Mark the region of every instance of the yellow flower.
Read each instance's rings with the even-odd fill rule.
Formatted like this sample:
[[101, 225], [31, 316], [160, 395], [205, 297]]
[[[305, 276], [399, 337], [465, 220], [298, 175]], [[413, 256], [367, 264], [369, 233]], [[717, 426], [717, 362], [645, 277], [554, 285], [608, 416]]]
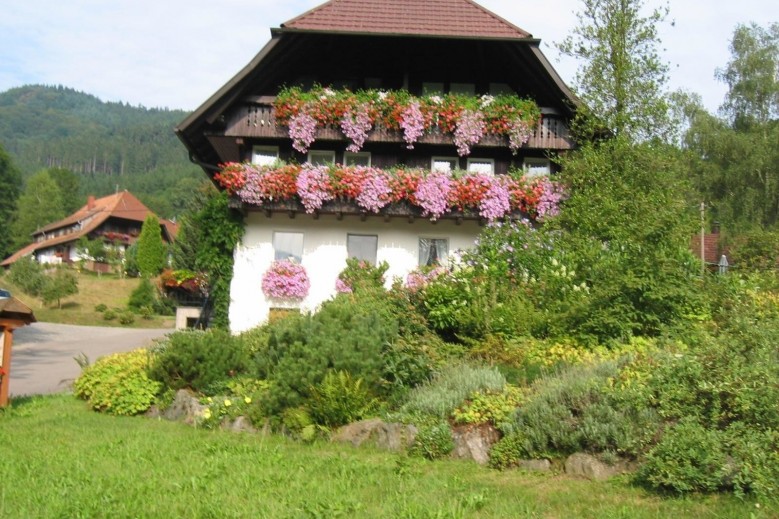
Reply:
[[224, 402], [224, 406], [227, 407], [231, 406], [232, 404], [231, 400], [227, 399], [225, 399]]
[[250, 404], [252, 400], [250, 397], [246, 396], [244, 399], [244, 400], [246, 404]]
[[208, 397], [207, 400], [208, 403], [212, 403], [213, 401], [214, 400], [210, 397]]
[[204, 419], [209, 419], [211, 416], [211, 410], [208, 408], [207, 408], [203, 411], [202, 415]]

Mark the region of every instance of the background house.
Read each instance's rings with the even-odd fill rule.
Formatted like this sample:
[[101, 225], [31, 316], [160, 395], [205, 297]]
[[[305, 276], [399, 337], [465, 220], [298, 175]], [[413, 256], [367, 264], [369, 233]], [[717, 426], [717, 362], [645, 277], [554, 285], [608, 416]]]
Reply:
[[[268, 164], [278, 159], [295, 163], [330, 163], [388, 169], [400, 165], [409, 168], [459, 170], [504, 175], [512, 168], [523, 168], [531, 175], [549, 174], [554, 169], [549, 156], [575, 147], [567, 128], [577, 101], [540, 51], [540, 39], [469, 0], [445, 0], [422, 2], [415, 0], [331, 0], [271, 30], [271, 39], [250, 63], [175, 129], [194, 160], [213, 178], [227, 161]], [[265, 322], [272, 307], [297, 306], [310, 311], [335, 293], [335, 280], [349, 257], [389, 263], [388, 281], [473, 244], [483, 223], [476, 214], [448, 213], [432, 221], [407, 208], [386, 208], [374, 214], [348, 204], [326, 204], [309, 215], [300, 204], [235, 201], [234, 205], [244, 211], [247, 231], [235, 253], [230, 312], [231, 329], [238, 332]], [[304, 92], [318, 85], [334, 89], [376, 89], [386, 93], [406, 91], [416, 96], [456, 94], [475, 96], [510, 94], [533, 99], [541, 111], [521, 149], [512, 151], [505, 136], [486, 136], [465, 155], [459, 152], [450, 135], [427, 133], [410, 149], [402, 132], [374, 127], [359, 152], [349, 151], [350, 141], [339, 128], [317, 128], [314, 144], [304, 153], [294, 145], [288, 126], [278, 123], [274, 100], [284, 86], [299, 86]], [[273, 261], [291, 257], [303, 265], [311, 278], [311, 290], [302, 302], [277, 301], [265, 296], [260, 288], [263, 276]]]
[[[67, 218], [52, 223], [36, 231], [32, 236], [33, 242], [13, 254], [0, 263], [1, 267], [8, 267], [21, 258], [31, 256], [40, 263], [51, 264], [70, 263], [83, 259], [77, 245], [82, 236], [88, 239], [102, 239], [122, 255], [128, 246], [135, 242], [140, 234], [141, 228], [146, 217], [154, 213], [128, 191], [122, 191], [102, 198], [88, 197], [87, 203]], [[177, 227], [175, 223], [164, 219], [160, 221], [163, 239], [169, 243], [174, 240]]]

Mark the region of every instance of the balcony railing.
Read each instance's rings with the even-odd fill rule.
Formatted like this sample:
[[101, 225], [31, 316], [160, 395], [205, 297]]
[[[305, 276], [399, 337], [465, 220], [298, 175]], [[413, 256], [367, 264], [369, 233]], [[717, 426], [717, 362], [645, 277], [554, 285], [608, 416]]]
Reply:
[[[268, 96], [261, 96], [250, 99], [229, 114], [226, 121], [225, 136], [240, 138], [289, 138], [287, 126], [277, 124], [273, 106], [274, 97]], [[564, 119], [558, 115], [542, 110], [542, 117], [530, 138], [523, 148], [534, 149], [566, 150], [574, 148], [574, 142]], [[367, 141], [375, 143], [404, 143], [402, 132], [379, 127], [370, 132]], [[346, 141], [345, 137], [339, 128], [334, 127], [318, 128], [316, 139], [328, 141]], [[426, 144], [452, 144], [452, 137], [448, 134], [432, 132], [424, 135], [416, 142]], [[508, 138], [504, 136], [485, 135], [477, 145], [484, 147], [508, 147]]]

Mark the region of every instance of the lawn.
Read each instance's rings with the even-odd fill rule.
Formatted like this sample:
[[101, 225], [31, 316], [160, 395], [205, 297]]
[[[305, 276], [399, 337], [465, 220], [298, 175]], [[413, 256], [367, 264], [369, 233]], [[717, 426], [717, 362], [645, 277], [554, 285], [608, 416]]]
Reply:
[[[102, 326], [123, 326], [116, 320], [107, 321], [95, 308], [98, 304], [104, 304], [109, 308], [125, 309], [131, 293], [140, 283], [140, 278], [120, 278], [115, 275], [99, 275], [88, 272], [79, 272], [78, 277], [79, 293], [63, 299], [61, 308], [57, 308], [56, 305], [44, 306], [39, 299], [26, 295], [5, 276], [0, 277], [0, 286], [11, 291], [13, 295], [32, 308], [38, 321], [79, 325]], [[159, 328], [174, 327], [175, 320], [173, 316], [155, 316], [151, 319], [146, 319], [136, 316], [135, 322], [128, 326], [138, 328]]]
[[599, 482], [572, 479], [561, 475], [536, 475], [513, 471], [500, 472], [462, 461], [427, 461], [387, 452], [328, 443], [300, 444], [283, 438], [197, 429], [178, 423], [142, 418], [123, 418], [93, 413], [71, 395], [64, 394], [46, 397], [24, 397], [13, 401], [11, 407], [0, 415], [0, 518], [90, 517], [270, 517], [360, 517], [455, 518], [462, 517], [595, 518], [704, 517], [709, 518], [774, 517], [768, 510], [730, 496], [661, 497], [630, 485], [626, 480]]

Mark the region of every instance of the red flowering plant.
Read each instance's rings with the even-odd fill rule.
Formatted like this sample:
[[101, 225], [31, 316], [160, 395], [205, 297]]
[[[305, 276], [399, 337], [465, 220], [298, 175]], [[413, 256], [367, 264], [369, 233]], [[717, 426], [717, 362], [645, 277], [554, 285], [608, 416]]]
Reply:
[[314, 166], [308, 163], [303, 165], [279, 165], [275, 167], [259, 167], [249, 164], [240, 165], [232, 164], [226, 166], [231, 172], [230, 183], [243, 167], [244, 187], [234, 194], [244, 203], [257, 206], [274, 201], [300, 201], [309, 213], [320, 210], [326, 202], [337, 199], [354, 203], [363, 210], [379, 213], [389, 203], [405, 202], [419, 208], [426, 217], [437, 219], [453, 211], [476, 211], [481, 217], [491, 221], [507, 216], [517, 211], [539, 218], [555, 215], [564, 194], [559, 184], [544, 177], [527, 179], [514, 172], [512, 176], [468, 172], [461, 175], [454, 175], [444, 172], [402, 168], [387, 170], [373, 167], [332, 165], [328, 166]]
[[454, 94], [415, 96], [404, 90], [393, 91], [363, 90], [354, 92], [344, 89], [334, 89], [317, 86], [307, 92], [297, 87], [281, 89], [274, 102], [275, 116], [278, 123], [287, 126], [295, 148], [303, 154], [315, 140], [317, 128], [338, 127], [351, 142], [349, 151], [359, 151], [367, 138], [369, 131], [379, 126], [392, 131], [401, 131], [409, 149], [424, 135], [438, 131], [451, 134], [461, 156], [470, 154], [471, 146], [477, 144], [484, 135], [507, 136], [510, 148], [514, 152], [529, 139], [534, 127], [540, 119], [540, 110], [535, 102], [514, 95], [484, 96], [480, 97]]
[[185, 269], [175, 270], [165, 269], [160, 276], [160, 284], [166, 292], [178, 290], [191, 294], [200, 295], [206, 295], [208, 291], [208, 280], [206, 274]]

